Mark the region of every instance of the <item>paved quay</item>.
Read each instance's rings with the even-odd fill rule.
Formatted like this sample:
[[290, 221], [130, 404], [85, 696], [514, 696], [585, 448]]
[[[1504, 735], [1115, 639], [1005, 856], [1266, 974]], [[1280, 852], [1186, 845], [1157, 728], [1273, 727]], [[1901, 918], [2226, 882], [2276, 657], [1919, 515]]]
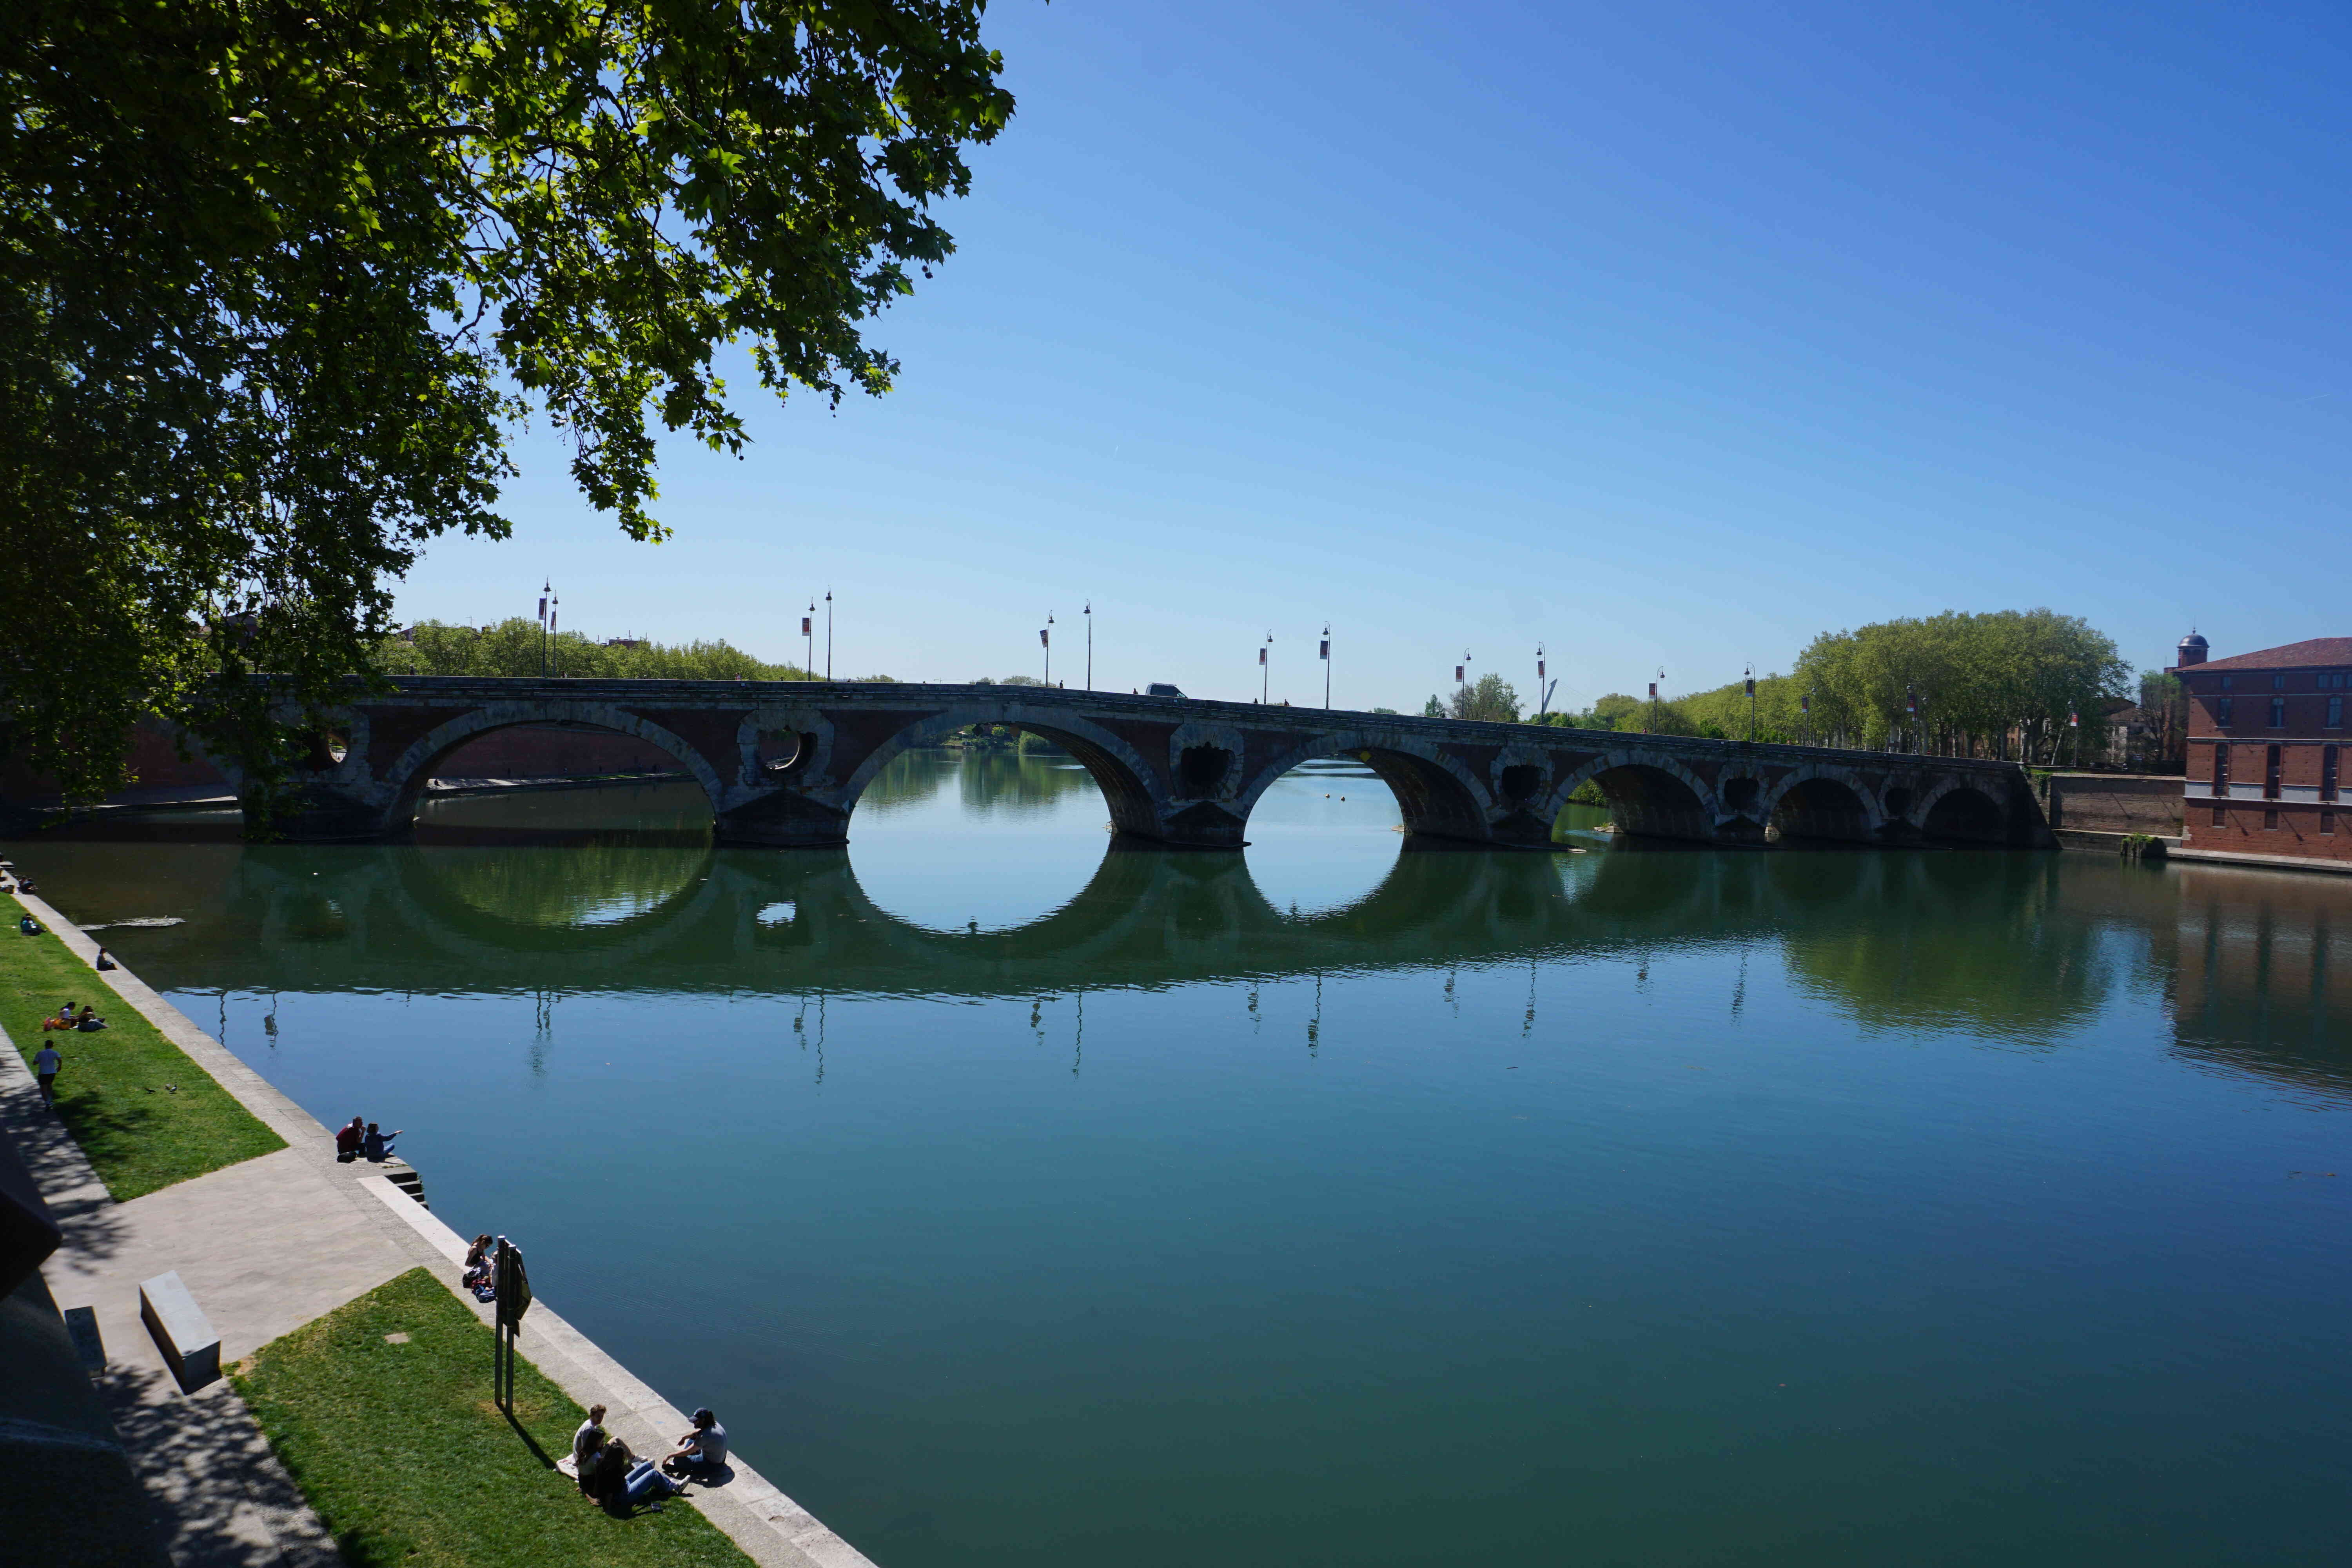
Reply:
[[[159, 1527], [177, 1568], [319, 1568], [343, 1561], [227, 1381], [183, 1395], [139, 1315], [139, 1282], [176, 1268], [220, 1334], [223, 1366], [411, 1268], [425, 1266], [486, 1323], [491, 1310], [456, 1287], [467, 1241], [366, 1163], [338, 1164], [330, 1131], [128, 971], [93, 972], [289, 1144], [288, 1148], [121, 1204], [113, 1202], [62, 1125], [40, 1105], [30, 1072], [16, 1050], [0, 1051], [0, 1114], [67, 1236], [42, 1272], [60, 1309], [94, 1309], [108, 1362], [98, 1380], [125, 1447], [155, 1503]], [[606, 1404], [608, 1426], [639, 1451], [663, 1452], [689, 1424], [683, 1414], [540, 1300], [524, 1321], [520, 1352], [580, 1405]], [[719, 1488], [696, 1487], [688, 1500], [752, 1558], [769, 1568], [872, 1568], [870, 1562], [740, 1458], [730, 1456], [734, 1479]], [[39, 898], [18, 892], [16, 901], [89, 963], [99, 945]]]

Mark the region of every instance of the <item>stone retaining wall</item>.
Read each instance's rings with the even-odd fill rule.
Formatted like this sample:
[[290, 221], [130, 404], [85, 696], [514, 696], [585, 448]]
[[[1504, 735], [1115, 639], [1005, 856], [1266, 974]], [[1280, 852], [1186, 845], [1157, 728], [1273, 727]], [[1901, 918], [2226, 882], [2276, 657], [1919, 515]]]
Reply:
[[2179, 836], [2183, 818], [2183, 780], [2178, 775], [2076, 774], [2053, 773], [2043, 784], [2044, 811], [2051, 828], [2123, 834], [2138, 833], [2168, 837]]

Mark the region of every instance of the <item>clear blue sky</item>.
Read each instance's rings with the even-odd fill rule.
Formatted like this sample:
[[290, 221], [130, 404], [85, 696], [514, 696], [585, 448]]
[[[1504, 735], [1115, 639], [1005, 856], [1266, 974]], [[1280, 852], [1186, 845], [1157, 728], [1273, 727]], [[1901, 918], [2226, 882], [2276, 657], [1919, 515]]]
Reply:
[[1319, 701], [1314, 637], [1332, 623], [1339, 705], [1417, 707], [1466, 648], [1530, 694], [1538, 637], [1571, 707], [1665, 669], [1675, 691], [1786, 667], [1815, 632], [1895, 616], [2045, 605], [2089, 617], [2142, 666], [2159, 666], [2193, 619], [2221, 655], [2352, 628], [2342, 588], [2352, 472], [2346, 106], [2352, 17], [2342, 6], [1092, 5], [1000, 0], [988, 17], [1020, 110], [947, 218], [961, 248], [938, 279], [874, 327], [904, 372], [887, 399], [767, 401], [742, 377], [757, 443], [740, 463], [673, 442], [661, 474], [669, 544], [634, 545], [573, 496], [551, 443], [526, 440], [509, 543], [438, 545], [402, 591], [402, 615], [474, 622], [531, 609], [543, 575], [558, 581], [567, 626], [597, 635], [720, 636], [772, 658], [796, 656], [801, 606], [836, 592], [836, 671], [945, 680], [1038, 670], [1037, 626], [1056, 615], [1055, 675], [1078, 683], [1081, 602], [1095, 603], [1098, 686], [1171, 679], [1202, 696], [1255, 696], [1255, 646], [1272, 628], [1274, 696]]

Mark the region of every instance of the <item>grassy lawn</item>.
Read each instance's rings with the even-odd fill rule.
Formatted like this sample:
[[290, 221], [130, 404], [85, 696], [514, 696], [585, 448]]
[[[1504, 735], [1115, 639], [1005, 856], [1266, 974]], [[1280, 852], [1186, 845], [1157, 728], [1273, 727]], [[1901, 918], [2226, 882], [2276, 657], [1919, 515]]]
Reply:
[[[749, 1564], [751, 1561], [691, 1506], [673, 1500], [662, 1513], [616, 1520], [578, 1495], [574, 1482], [543, 1464], [490, 1400], [492, 1332], [423, 1268], [412, 1271], [266, 1346], [236, 1370], [235, 1383], [291, 1473], [355, 1567], [465, 1568]], [[515, 1417], [551, 1459], [563, 1456], [584, 1412], [519, 1356]], [[526, 1353], [531, 1339], [527, 1317], [521, 1342]]]
[[43, 1040], [42, 1021], [68, 1001], [95, 1005], [110, 1026], [100, 1033], [52, 1035], [64, 1061], [58, 1081], [58, 1105], [63, 1120], [112, 1196], [119, 1202], [284, 1147], [284, 1142], [114, 993], [54, 934], [26, 936], [14, 924], [23, 911], [10, 900], [0, 900], [8, 924], [0, 928], [0, 1023], [29, 1067]]

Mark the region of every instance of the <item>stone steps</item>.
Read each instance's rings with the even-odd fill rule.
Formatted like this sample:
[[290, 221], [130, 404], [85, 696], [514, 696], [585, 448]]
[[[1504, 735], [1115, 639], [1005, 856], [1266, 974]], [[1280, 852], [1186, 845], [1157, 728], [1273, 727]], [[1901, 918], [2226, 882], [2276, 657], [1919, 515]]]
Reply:
[[381, 1174], [418, 1204], [429, 1210], [430, 1205], [425, 1195], [421, 1175], [404, 1161], [395, 1156], [386, 1159], [382, 1164]]

